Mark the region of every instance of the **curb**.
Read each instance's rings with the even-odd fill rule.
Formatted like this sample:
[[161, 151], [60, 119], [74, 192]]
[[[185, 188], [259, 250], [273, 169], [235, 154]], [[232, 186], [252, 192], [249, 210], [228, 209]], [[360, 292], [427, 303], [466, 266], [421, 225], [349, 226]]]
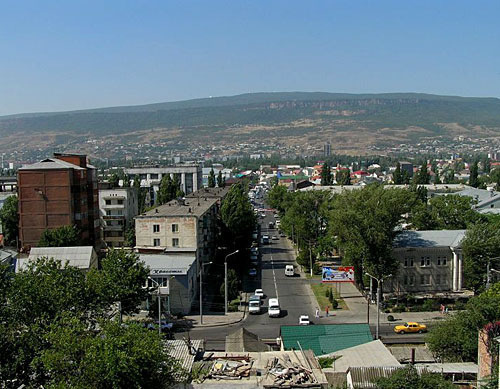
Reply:
[[239, 323], [243, 321], [247, 318], [247, 307], [245, 304], [245, 310], [244, 308], [243, 314], [240, 318], [240, 319], [230, 322], [223, 323], [209, 324], [195, 325], [191, 328], [205, 328], [220, 327], [227, 326]]

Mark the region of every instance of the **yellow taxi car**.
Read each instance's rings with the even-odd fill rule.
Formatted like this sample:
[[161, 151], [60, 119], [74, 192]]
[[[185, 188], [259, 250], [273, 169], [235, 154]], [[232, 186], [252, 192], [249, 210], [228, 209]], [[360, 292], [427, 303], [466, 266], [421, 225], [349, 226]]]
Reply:
[[398, 325], [394, 327], [394, 332], [401, 334], [410, 333], [422, 333], [427, 331], [427, 329], [426, 325], [417, 323], [418, 322], [407, 322], [402, 325]]

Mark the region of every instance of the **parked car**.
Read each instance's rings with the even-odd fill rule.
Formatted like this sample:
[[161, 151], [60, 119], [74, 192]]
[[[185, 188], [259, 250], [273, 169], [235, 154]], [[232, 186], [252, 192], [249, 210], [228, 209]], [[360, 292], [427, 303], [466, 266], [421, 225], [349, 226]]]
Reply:
[[249, 269], [249, 273], [248, 271], [249, 276], [254, 277], [257, 275], [257, 270], [254, 268]]
[[264, 294], [263, 289], [256, 289], [254, 293], [254, 295], [261, 297], [259, 298], [264, 298]]
[[394, 327], [394, 332], [401, 334], [410, 333], [422, 333], [427, 332], [427, 328], [426, 325], [417, 323], [418, 322], [407, 322], [402, 325], [398, 325]]
[[273, 298], [269, 299], [269, 304], [268, 313], [269, 317], [279, 317], [281, 313], [279, 304], [279, 300], [276, 298]]
[[258, 247], [251, 247], [251, 254], [253, 255], [257, 255], [259, 254], [259, 250]]
[[311, 323], [308, 315], [301, 315], [299, 318], [299, 325], [310, 325]]
[[277, 235], [273, 235], [275, 236], [272, 236], [272, 240], [279, 240], [279, 237]]

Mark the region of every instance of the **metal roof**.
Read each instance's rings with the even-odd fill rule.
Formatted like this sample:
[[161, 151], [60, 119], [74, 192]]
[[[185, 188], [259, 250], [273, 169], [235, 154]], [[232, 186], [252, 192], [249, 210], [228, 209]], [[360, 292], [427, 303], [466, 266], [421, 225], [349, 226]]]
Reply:
[[394, 247], [399, 248], [418, 248], [445, 247], [459, 247], [461, 242], [465, 235], [466, 230], [431, 230], [427, 231], [404, 231], [397, 235], [394, 241]]
[[285, 350], [289, 350], [293, 349], [298, 350], [301, 348], [304, 350], [310, 349], [317, 355], [322, 355], [334, 352], [351, 347], [370, 342], [374, 339], [367, 324], [337, 324], [335, 325], [285, 326], [281, 326], [281, 336]]
[[335, 357], [336, 358], [332, 366], [328, 371], [345, 372], [351, 367], [356, 366], [397, 366], [401, 364], [398, 361], [385, 346], [380, 340], [375, 340], [370, 342], [352, 347], [321, 356]]
[[145, 219], [149, 218], [170, 216], [174, 217], [201, 216], [210, 209], [213, 205], [217, 203], [219, 199], [212, 197], [208, 198], [202, 197], [196, 198], [187, 198], [181, 201], [173, 200], [135, 217], [140, 219], [145, 218]]
[[167, 340], [165, 343], [166, 349], [169, 355], [175, 359], [178, 360], [182, 368], [185, 372], [190, 373], [192, 369], [195, 358], [197, 353], [202, 350], [203, 340], [191, 340], [191, 351], [185, 340]]
[[139, 258], [144, 264], [150, 268], [150, 275], [186, 275], [191, 267], [196, 261], [196, 255], [179, 255], [157, 254], [139, 254]]
[[62, 169], [66, 169], [85, 170], [85, 168], [78, 166], [56, 158], [48, 158], [34, 164], [26, 165], [22, 166], [19, 170], [45, 170], [49, 169], [53, 170]]
[[265, 343], [261, 341], [257, 335], [249, 331], [244, 328], [239, 328], [226, 336], [225, 345], [225, 352], [260, 352], [271, 351], [271, 347]]
[[82, 269], [89, 269], [97, 258], [92, 246], [78, 246], [74, 247], [33, 247], [28, 258], [20, 258], [18, 261], [18, 265], [16, 271], [22, 270], [28, 263], [44, 257], [59, 260], [64, 265], [68, 262], [68, 265]]
[[478, 365], [473, 362], [463, 362], [459, 363], [435, 363], [415, 364], [415, 367], [419, 370], [425, 370], [429, 372], [447, 374], [462, 374], [460, 373], [469, 374], [478, 374]]

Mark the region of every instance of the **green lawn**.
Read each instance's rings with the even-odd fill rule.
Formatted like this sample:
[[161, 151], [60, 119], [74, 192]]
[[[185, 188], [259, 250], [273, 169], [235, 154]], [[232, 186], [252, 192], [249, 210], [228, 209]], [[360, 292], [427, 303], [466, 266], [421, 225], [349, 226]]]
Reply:
[[326, 306], [329, 306], [332, 310], [332, 305], [328, 299], [325, 294], [327, 289], [332, 289], [335, 297], [339, 304], [338, 309], [342, 309], [347, 310], [348, 308], [343, 299], [339, 299], [339, 296], [334, 286], [329, 284], [318, 283], [314, 283], [310, 285], [315, 296], [319, 307], [321, 311], [325, 310]]

